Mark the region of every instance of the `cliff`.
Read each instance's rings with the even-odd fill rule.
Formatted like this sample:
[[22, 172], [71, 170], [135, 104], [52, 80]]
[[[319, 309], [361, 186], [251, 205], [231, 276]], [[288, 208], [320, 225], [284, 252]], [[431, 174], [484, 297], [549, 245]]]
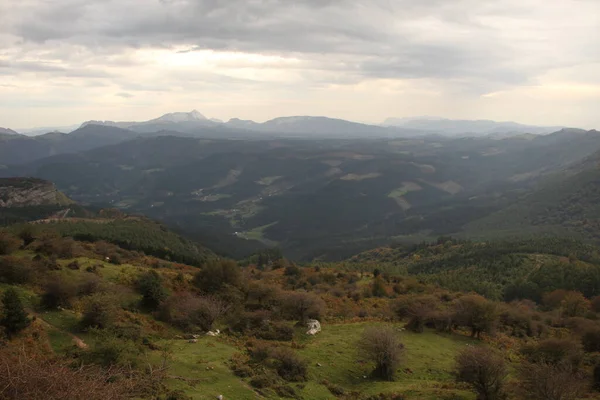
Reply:
[[37, 206], [46, 205], [67, 205], [75, 203], [56, 188], [53, 183], [44, 180], [32, 178], [0, 178], [0, 208]]

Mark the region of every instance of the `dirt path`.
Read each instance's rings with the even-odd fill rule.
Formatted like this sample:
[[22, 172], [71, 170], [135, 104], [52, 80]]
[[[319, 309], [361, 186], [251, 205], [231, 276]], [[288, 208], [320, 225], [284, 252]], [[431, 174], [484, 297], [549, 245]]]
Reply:
[[78, 348], [82, 349], [86, 349], [89, 347], [88, 346], [82, 339], [75, 335], [70, 332], [64, 330], [53, 325], [47, 321], [43, 319], [41, 315], [37, 314], [34, 314], [37, 319], [40, 323], [46, 327], [57, 330], [62, 333], [67, 335], [71, 337], [73, 344], [75, 344]]

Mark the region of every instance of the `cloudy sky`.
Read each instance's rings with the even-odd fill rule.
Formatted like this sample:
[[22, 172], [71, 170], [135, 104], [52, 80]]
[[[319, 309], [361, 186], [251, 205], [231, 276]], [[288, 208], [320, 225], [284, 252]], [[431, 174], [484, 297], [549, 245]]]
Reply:
[[600, 128], [600, 0], [591, 0], [0, 0], [0, 126], [16, 128], [67, 125], [91, 119], [114, 120], [147, 120], [167, 112], [197, 109], [208, 116], [227, 120], [232, 117], [261, 121], [283, 115], [323, 115], [366, 122], [379, 122], [388, 117], [428, 115], [470, 119], [485, 118], [537, 124]]

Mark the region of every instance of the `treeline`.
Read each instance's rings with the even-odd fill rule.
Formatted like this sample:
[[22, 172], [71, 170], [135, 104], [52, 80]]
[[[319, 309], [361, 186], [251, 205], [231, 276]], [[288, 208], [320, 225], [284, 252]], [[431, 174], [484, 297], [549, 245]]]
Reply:
[[[30, 229], [42, 232], [46, 230], [58, 232], [65, 237], [71, 237], [76, 240], [90, 242], [105, 241], [115, 244], [124, 249], [139, 251], [163, 259], [197, 266], [202, 264], [215, 255], [212, 252], [178, 235], [159, 224], [150, 220], [141, 218], [126, 219], [78, 221], [60, 221], [47, 224], [39, 224]], [[24, 228], [22, 226], [16, 226], [11, 229], [17, 231]]]

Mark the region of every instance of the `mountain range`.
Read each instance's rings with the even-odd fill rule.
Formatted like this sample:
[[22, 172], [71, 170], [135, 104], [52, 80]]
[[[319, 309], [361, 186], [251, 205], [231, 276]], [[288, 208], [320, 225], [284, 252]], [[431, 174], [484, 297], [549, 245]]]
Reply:
[[[131, 130], [140, 133], [166, 131], [201, 135], [206, 128], [221, 129], [224, 135], [242, 135], [251, 136], [251, 132], [267, 134], [308, 136], [319, 135], [330, 137], [358, 137], [362, 135], [384, 137], [428, 135], [433, 134], [454, 136], [459, 135], [468, 136], [507, 135], [524, 133], [545, 134], [557, 131], [562, 127], [545, 127], [519, 124], [514, 122], [499, 122], [487, 120], [456, 120], [434, 117], [389, 118], [380, 125], [359, 123], [340, 119], [316, 116], [300, 116], [280, 117], [261, 123], [233, 118], [226, 122], [212, 118], [208, 118], [195, 109], [190, 112], [173, 112], [151, 120], [139, 122], [131, 121], [108, 121], [92, 120], [84, 122], [79, 127], [90, 125], [101, 125]], [[40, 133], [73, 130], [66, 127], [30, 129], [22, 131], [30, 136]], [[11, 130], [0, 131], [0, 133], [17, 133]]]

